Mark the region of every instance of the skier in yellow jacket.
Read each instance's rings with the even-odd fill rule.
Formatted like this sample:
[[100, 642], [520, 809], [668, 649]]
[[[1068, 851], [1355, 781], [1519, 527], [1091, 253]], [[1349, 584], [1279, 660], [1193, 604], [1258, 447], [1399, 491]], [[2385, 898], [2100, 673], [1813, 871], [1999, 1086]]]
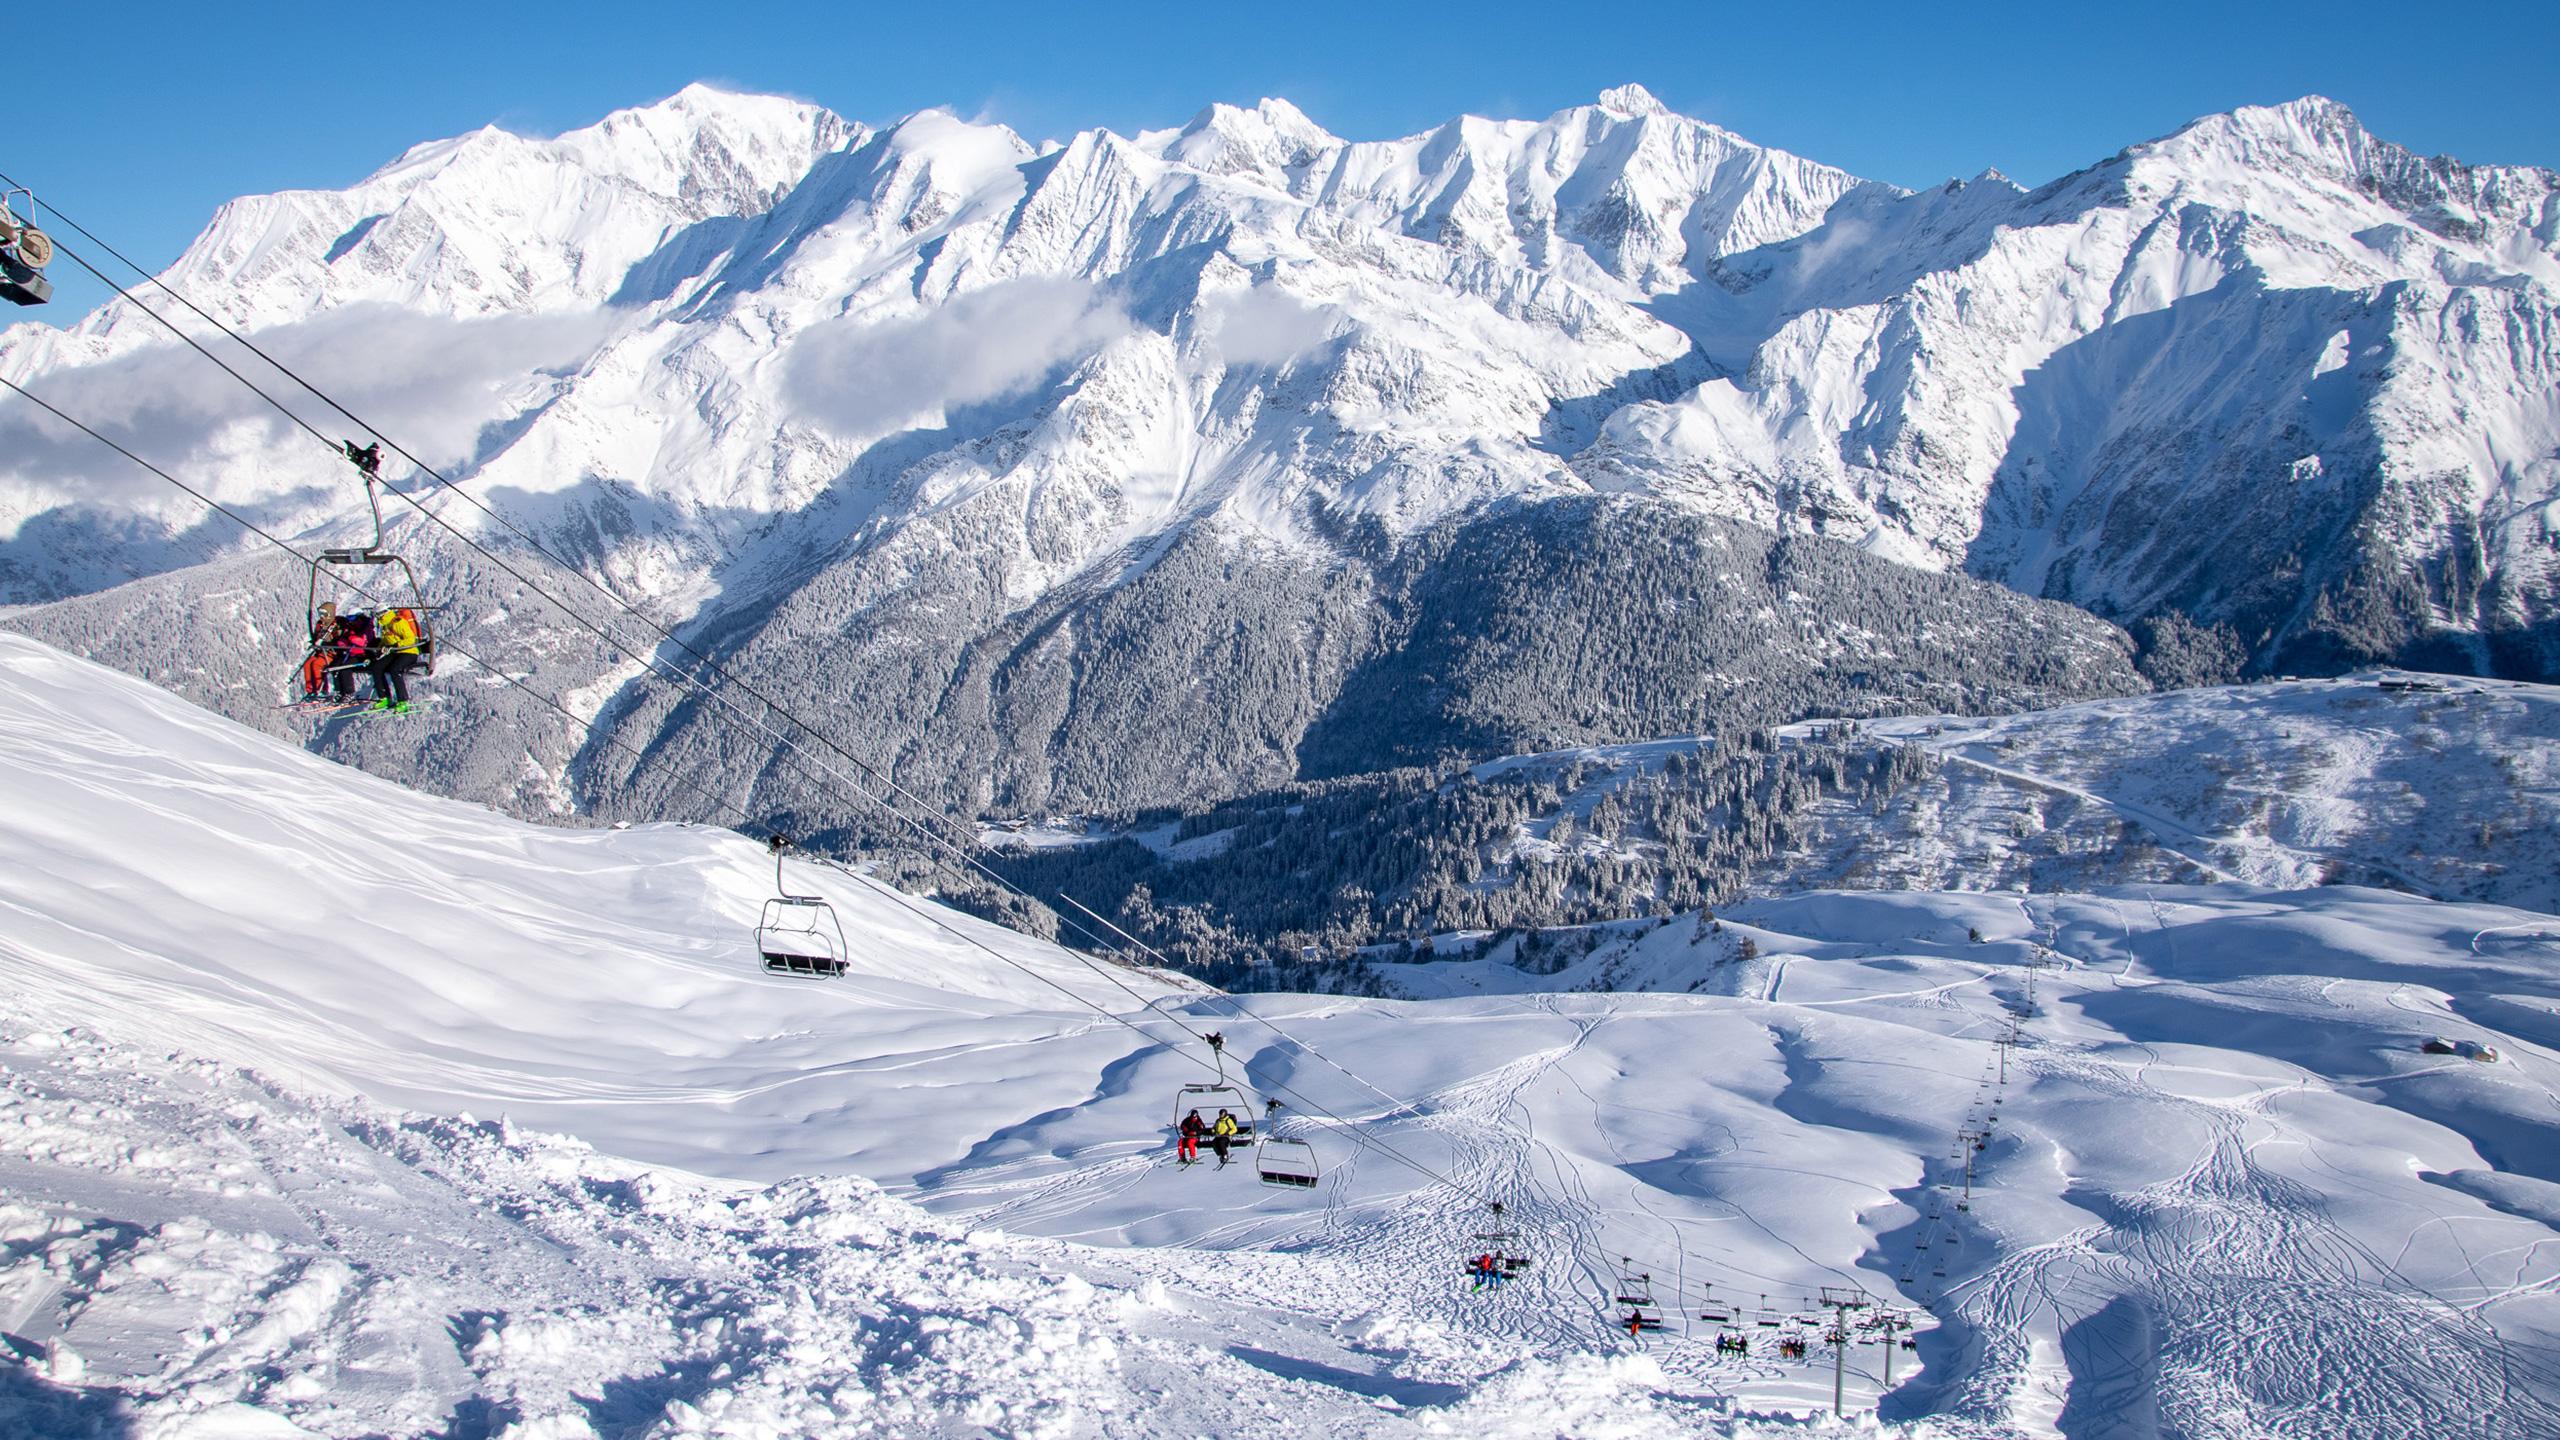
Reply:
[[411, 709], [406, 684], [406, 674], [418, 665], [421, 635], [415, 619], [406, 608], [395, 608], [382, 611], [375, 619], [375, 657], [368, 668], [373, 683], [374, 709], [395, 713], [406, 713]]

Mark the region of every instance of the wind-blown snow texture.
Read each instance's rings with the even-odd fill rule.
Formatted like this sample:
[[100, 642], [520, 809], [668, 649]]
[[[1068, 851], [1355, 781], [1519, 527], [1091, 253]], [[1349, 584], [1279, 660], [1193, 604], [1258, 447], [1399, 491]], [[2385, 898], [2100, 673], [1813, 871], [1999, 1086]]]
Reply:
[[[1814, 894], [1644, 928], [1543, 981], [1491, 961], [1402, 966], [1423, 1002], [1197, 995], [1130, 973], [1124, 993], [1053, 950], [825, 871], [793, 873], [837, 902], [856, 937], [854, 975], [831, 985], [762, 976], [744, 932], [766, 877], [754, 846], [709, 829], [548, 832], [339, 769], [27, 640], [0, 646], [0, 1345], [0, 1422], [42, 1435], [915, 1435], [1752, 1435], [1828, 1400], [1828, 1352], [1784, 1362], [1756, 1323], [1749, 1358], [1717, 1357], [1711, 1306], [1795, 1313], [1813, 1285], [1857, 1286], [1922, 1316], [1883, 1408], [1916, 1434], [2535, 1436], [2560, 1423], [2553, 917], [2369, 891], [2167, 886], [2096, 895]], [[1146, 1026], [1142, 998], [1228, 1032], [1238, 1062], [1356, 1123], [1291, 1118], [1327, 1165], [1314, 1193], [1166, 1164], [1173, 1089], [1204, 1072], [967, 943], [968, 936]], [[1503, 1199], [1535, 1268], [1492, 1297], [1465, 1294], [1455, 1269], [1485, 1198]], [[1676, 1323], [1638, 1345], [1616, 1330], [1609, 1262], [1637, 1254]], [[1878, 1351], [1849, 1356], [1853, 1402], [1878, 1400]], [[2495, 1062], [2423, 1052], [2429, 1034], [2497, 1048]], [[1986, 1129], [1966, 1207], [1955, 1135]], [[1601, 975], [1654, 993], [1561, 994]], [[2025, 1016], [2004, 1080], [1992, 1040]], [[1369, 1091], [1297, 1044], [1352, 1061]]]
[[[1993, 580], [2127, 621], [2172, 611], [2217, 628], [2230, 663], [2297, 669], [2374, 656], [2552, 674], [2560, 208], [2552, 173], [2412, 157], [2319, 99], [2213, 117], [2029, 194], [1996, 176], [1907, 195], [1669, 113], [1632, 86], [1538, 122], [1465, 119], [1401, 141], [1345, 143], [1282, 101], [1208, 109], [1179, 129], [1042, 144], [932, 111], [876, 131], [795, 102], [696, 89], [548, 142], [490, 131], [421, 147], [349, 191], [255, 197], [227, 206], [171, 278], [609, 581], [775, 685], [817, 665], [912, 781], [996, 810], [1207, 797], [1286, 779], [1344, 686], [1399, 641], [1398, 589], [1436, 542], [1494, 513], [1605, 492]], [[346, 470], [118, 303], [63, 336], [22, 326], [0, 341], [0, 364], [289, 533], [345, 522]], [[0, 599], [72, 596], [238, 545], [226, 526], [15, 406], [0, 413]], [[654, 690], [588, 696], [656, 756], [644, 790], [709, 770], [743, 784], [693, 710]], [[2058, 641], [2071, 685], [2001, 674], [1985, 710], [2134, 688], [2106, 629]], [[1187, 676], [1204, 726], [1113, 772], [1095, 756], [1136, 740], [1115, 706]], [[2062, 625], [1979, 597], [1905, 605], [1916, 630]], [[437, 558], [458, 620], [556, 627]], [[1665, 734], [1676, 719], [1591, 734], [1532, 713], [1499, 716], [1512, 747]], [[192, 653], [236, 646], [237, 624], [154, 610], [145, 629]], [[115, 600], [18, 623], [87, 649]], [[1577, 611], [1535, 618], [1551, 633], [1639, 618]], [[1793, 694], [1785, 645], [1743, 667]]]

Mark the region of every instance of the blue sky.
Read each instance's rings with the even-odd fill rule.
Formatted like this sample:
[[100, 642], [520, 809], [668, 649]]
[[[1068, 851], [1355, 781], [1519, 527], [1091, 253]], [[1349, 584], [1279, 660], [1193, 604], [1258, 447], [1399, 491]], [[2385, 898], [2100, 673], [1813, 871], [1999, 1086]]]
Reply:
[[[1995, 167], [2029, 184], [2052, 178], [2204, 113], [2320, 92], [2349, 103], [2384, 138], [2475, 162], [2560, 165], [2560, 5], [2479, 4], [2439, 18], [2415, 3], [2060, 5], [1753, 5], [1622, 3], [1033, 5], [991, 0], [955, 8], [834, 4], [366, 4], [176, 5], [140, 0], [108, 11], [56, 2], [23, 7], [9, 20], [11, 128], [0, 142], [0, 170], [31, 184], [138, 260], [171, 260], [224, 199], [243, 193], [347, 185], [415, 143], [490, 124], [549, 134], [699, 81], [798, 95], [874, 123], [933, 104], [1051, 138], [1099, 124], [1125, 132], [1179, 123], [1208, 102], [1286, 95], [1334, 133], [1357, 139], [1409, 134], [1461, 113], [1541, 116], [1635, 79], [1675, 109], [1862, 175], [1915, 186]], [[67, 323], [100, 293], [64, 261], [60, 302], [43, 317]]]

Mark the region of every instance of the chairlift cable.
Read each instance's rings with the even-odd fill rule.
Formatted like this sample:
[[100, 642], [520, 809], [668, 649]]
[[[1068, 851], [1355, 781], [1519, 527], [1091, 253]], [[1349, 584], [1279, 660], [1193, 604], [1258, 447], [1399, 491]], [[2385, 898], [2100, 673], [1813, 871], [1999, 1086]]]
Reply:
[[[0, 383], [77, 429], [115, 450], [142, 467], [244, 527], [252, 533], [289, 555], [308, 568], [319, 569], [317, 563], [248, 518], [214, 500], [100, 432], [73, 418], [59, 408], [1, 376]], [[939, 928], [1019, 971], [1034, 978], [1131, 1030], [1153, 1046], [1162, 1046], [1164, 1042], [1146, 1033], [1137, 1022], [1097, 1004], [1066, 986], [1014, 960], [977, 938], [957, 929], [891, 886], [884, 885], [866, 876], [856, 877]], [[1325, 1115], [1344, 1127], [1347, 1137], [1364, 1146], [1375, 1149], [1454, 1189], [1463, 1189], [1447, 1177], [1385, 1145], [1359, 1133], [1348, 1121], [1283, 1082], [1269, 1087], [1298, 1100], [1305, 1107]], [[453, 646], [454, 651], [510, 683], [541, 699], [568, 718], [575, 718], [555, 701], [541, 695], [496, 667], [487, 665], [459, 646]], [[1094, 961], [1071, 948], [1061, 947], [1064, 951], [1133, 995], [1133, 990]], [[1199, 1032], [1159, 1011], [1150, 1011], [1158, 1018], [1197, 1039], [1202, 1038]], [[1212, 1061], [1202, 1059], [1179, 1045], [1171, 1047], [1205, 1069], [1217, 1070]], [[361, 595], [370, 593], [331, 571], [334, 580]], [[612, 638], [596, 627], [588, 626], [602, 638], [613, 644]], [[593, 736], [593, 721], [577, 722]], [[1240, 1060], [1240, 1067], [1250, 1076], [1253, 1066]], [[574, 619], [583, 619], [563, 605], [562, 609]], [[528, 581], [523, 581], [531, 588], [550, 597]], [[616, 644], [614, 648], [628, 650], [633, 647]], [[851, 875], [856, 873], [839, 866], [843, 873]]]
[[[203, 493], [116, 441], [81, 422], [2, 375], [0, 383], [72, 427], [97, 440], [309, 568], [322, 569], [318, 563], [249, 518]], [[957, 929], [927, 908], [894, 888], [848, 870], [844, 870], [944, 931], [1131, 1029], [1152, 1046], [1164, 1045], [1126, 1017], [1098, 1005], [1073, 990], [1002, 954], [981, 940]], [[557, 701], [456, 645], [453, 651], [512, 686], [535, 698], [593, 735], [593, 720], [580, 720]], [[370, 598], [369, 590], [329, 570], [332, 580], [362, 597]], [[742, 807], [728, 801], [727, 806], [753, 828], [766, 828]], [[1210, 1063], [1193, 1057], [1205, 1069]], [[628, 746], [631, 742], [607, 741]]]
[[[748, 692], [776, 714], [861, 771], [877, 785], [943, 821], [954, 818], [896, 781], [895, 776], [865, 761], [804, 720], [754, 684], [743, 679], [591, 575], [550, 551], [540, 541], [377, 427], [158, 276], [119, 251], [49, 201], [38, 200], [55, 217], [181, 305], [368, 434], [375, 437], [436, 482], [497, 523], [560, 570], [583, 582], [657, 635], [709, 669], [714, 675]], [[218, 359], [168, 319], [74, 253], [73, 259], [135, 308], [150, 316], [338, 453], [339, 443], [317, 430], [273, 396]], [[865, 796], [911, 829], [925, 831], [930, 841], [946, 847], [961, 864], [1028, 902], [1043, 904], [976, 858], [963, 846], [867, 792]], [[427, 509], [414, 496], [385, 484], [383, 488], [406, 502], [531, 588], [565, 613], [574, 614], [566, 604], [500, 562], [481, 545]], [[692, 676], [678, 676], [709, 694], [709, 683]], [[617, 640], [608, 641], [622, 651], [637, 653], [638, 648]], [[1082, 903], [1061, 890], [1060, 896], [1084, 910]], [[12, 183], [5, 174], [0, 174], [0, 183]], [[1132, 997], [1146, 1003], [1131, 990]]]
[[[438, 484], [502, 526], [534, 552], [587, 585], [659, 637], [702, 664], [712, 674], [745, 691], [780, 717], [896, 796], [932, 813], [936, 822], [953, 818], [917, 795], [886, 772], [861, 759], [753, 683], [743, 679], [579, 567], [565, 561], [516, 524], [328, 394], [87, 229], [49, 201], [38, 200], [46, 210], [244, 348], [410, 462]], [[677, 669], [653, 652], [645, 652], [580, 613], [428, 506], [415, 494], [384, 484], [382, 488], [411, 506], [431, 522], [551, 604], [614, 651], [640, 655], [648, 673], [689, 685], [743, 722], [764, 733], [796, 758], [806, 756], [800, 745], [721, 698], [707, 679]], [[85, 257], [57, 243], [57, 248], [135, 308], [151, 318], [338, 455], [345, 453], [340, 441], [324, 433], [160, 313], [92, 265]], [[1001, 889], [1027, 901], [1040, 902], [981, 861], [931, 823], [820, 763], [819, 767], [939, 851], [945, 864], [955, 861], [991, 881]], [[1453, 1190], [1467, 1193], [1465, 1186], [1393, 1146], [1361, 1133], [1357, 1123], [1314, 1101], [1284, 1082], [1274, 1082], [1269, 1088], [1298, 1100], [1303, 1108], [1333, 1121], [1354, 1144], [1376, 1151]], [[927, 911], [919, 909], [902, 893], [867, 876], [856, 876], [929, 921], [979, 949], [1155, 1042], [1130, 1018], [1113, 1012], [946, 924]], [[294, 556], [308, 567], [317, 565], [266, 531], [140, 459], [129, 450], [77, 421], [11, 382], [0, 381], [53, 414], [107, 444]], [[1238, 1003], [1232, 1008], [1399, 1109], [1411, 1109], [1415, 1102], [1401, 1101], [1261, 1015], [1254, 1014]], [[1061, 949], [1131, 996], [1152, 1013], [1196, 1039], [1203, 1039], [1202, 1033], [1166, 1015], [1098, 961], [1068, 946]], [[1171, 965], [1161, 953], [1062, 890], [1060, 897], [1163, 964]], [[539, 699], [593, 737], [593, 721], [579, 721], [563, 707], [499, 670], [483, 664], [483, 668]], [[467, 659], [476, 659], [462, 647], [440, 642]], [[1204, 1069], [1215, 1069], [1211, 1062], [1184, 1052]], [[1061, 916], [1078, 931], [1091, 936], [1086, 926]], [[735, 802], [725, 802], [721, 808], [747, 812]], [[1252, 1064], [1240, 1061], [1240, 1066], [1250, 1079]], [[849, 875], [856, 874], [840, 864], [835, 867]], [[0, 184], [15, 183], [0, 173]], [[668, 664], [666, 673], [649, 667]], [[369, 593], [333, 575], [362, 594]]]
[[[420, 470], [494, 520], [559, 569], [582, 580], [661, 637], [703, 663], [713, 673], [753, 695], [774, 712], [896, 794], [922, 808], [929, 804], [837, 743], [751, 683], [744, 681], [581, 569], [554, 554], [531, 535], [386, 434], [200, 306], [48, 202], [40, 202], [62, 222], [148, 280], [153, 285], [295, 383], [416, 466]], [[158, 311], [145, 304], [127, 288], [101, 272], [84, 257], [66, 248], [62, 251], [133, 306], [165, 328], [336, 453], [343, 453], [341, 443], [316, 428], [285, 404], [217, 356]], [[564, 602], [509, 565], [477, 541], [425, 507], [416, 497], [384, 483], [383, 487], [546, 600], [616, 650], [638, 654], [638, 648], [586, 620]], [[932, 843], [949, 849], [960, 862], [1021, 899], [1040, 902], [920, 820], [853, 784], [852, 788]], [[1393, 1105], [1404, 1104], [1382, 1090], [1278, 1029], [1274, 1024], [1255, 1015], [1256, 1022], [1282, 1035]], [[1143, 1005], [1148, 1001], [1114, 975], [1111, 981]], [[1074, 897], [1061, 891], [1061, 897], [1098, 920], [1102, 918]], [[708, 682], [692, 676], [679, 676], [696, 685], [707, 698], [713, 692]], [[1135, 943], [1135, 938], [1106, 920], [1103, 924]], [[787, 744], [787, 739], [766, 728], [764, 733]], [[0, 183], [11, 183], [5, 174], [0, 174]], [[1146, 947], [1162, 963], [1161, 953]], [[752, 717], [738, 716], [749, 724]]]
[[[1151, 1035], [1128, 1017], [1099, 1005], [1068, 987], [1006, 956], [983, 941], [948, 924], [932, 911], [896, 889], [825, 857], [813, 857], [823, 864], [870, 886], [895, 903], [938, 928], [1020, 972], [1045, 984], [1101, 1015], [1129, 1029], [1151, 1045], [1162, 1046], [1164, 1042]], [[326, 569], [254, 521], [215, 500], [144, 458], [110, 437], [75, 419], [54, 405], [4, 377], [0, 377], [0, 383], [84, 434], [88, 435], [219, 513], [286, 554], [307, 568], [315, 570]], [[1292, 1085], [1276, 1081], [1264, 1086], [1266, 1090], [1286, 1095], [1297, 1102], [1301, 1109], [1323, 1117], [1332, 1123], [1346, 1139], [1362, 1149], [1371, 1150], [1459, 1193], [1469, 1193], [1469, 1188], [1436, 1168], [1405, 1153], [1401, 1148], [1364, 1133], [1360, 1123], [1309, 1097]], [[629, 652], [636, 649], [583, 617], [516, 570], [466, 537], [460, 537], [530, 589], [542, 596], [613, 649]], [[487, 663], [463, 647], [446, 641], [452, 651], [544, 704], [590, 736], [594, 736], [594, 720], [581, 720], [551, 697], [545, 696], [498, 667]], [[1072, 948], [1061, 947], [1064, 952], [1134, 998], [1155, 1017], [1205, 1044], [1204, 1034], [1189, 1025], [1154, 1008], [1153, 1002], [1142, 996], [1100, 962]], [[1397, 1110], [1412, 1110], [1416, 1102], [1401, 1101], [1342, 1066], [1320, 1051], [1282, 1030], [1275, 1024], [1254, 1015], [1255, 1020], [1309, 1053], [1315, 1055], [1332, 1068], [1377, 1094]], [[1163, 960], [1161, 954], [1083, 905], [1068, 897], [1075, 906], [1121, 935], [1125, 939]], [[786, 736], [778, 735], [767, 726], [757, 726], [778, 741], [795, 760], [813, 760]], [[721, 807], [738, 814], [753, 828], [769, 828], [752, 819], [752, 814], [736, 802], [719, 802]], [[849, 785], [854, 791], [894, 814], [899, 812], [845, 777], [836, 774], [836, 779]], [[1184, 1047], [1176, 1045], [1171, 1047], [1205, 1070], [1217, 1072], [1215, 1064]], [[370, 597], [369, 591], [331, 570], [331, 580], [360, 595]], [[716, 698], [707, 683], [697, 677], [681, 676], [675, 678], [688, 680], [709, 698]], [[422, 510], [432, 522], [451, 531], [452, 527], [439, 516]], [[1240, 1059], [1239, 1066], [1249, 1078], [1254, 1078], [1254, 1067], [1250, 1061]], [[998, 881], [1015, 894], [1027, 899], [1031, 898], [998, 876]], [[629, 741], [608, 741], [627, 752], [632, 748]], [[697, 786], [696, 792], [717, 801], [717, 797]], [[741, 716], [746, 724], [758, 724], [752, 717]], [[1086, 928], [1078, 923], [1075, 927], [1081, 931]], [[1580, 1242], [1575, 1242], [1574, 1249], [1582, 1248]], [[1238, 1013], [1250, 1013], [1237, 1006]], [[243, 379], [254, 391], [257, 387]], [[137, 308], [148, 309], [136, 302]]]

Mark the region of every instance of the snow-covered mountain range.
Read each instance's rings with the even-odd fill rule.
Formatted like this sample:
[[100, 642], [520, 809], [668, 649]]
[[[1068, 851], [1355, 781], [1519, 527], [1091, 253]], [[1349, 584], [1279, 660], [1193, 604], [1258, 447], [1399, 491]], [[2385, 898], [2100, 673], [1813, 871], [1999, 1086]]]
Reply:
[[[1043, 143], [934, 110], [874, 131], [801, 103], [697, 88], [547, 142], [487, 131], [420, 147], [350, 190], [261, 196], [228, 205], [166, 278], [588, 570], [692, 632], [742, 672], [850, 707], [879, 758], [982, 809], [1200, 798], [1382, 758], [1381, 725], [1401, 731], [1397, 760], [1646, 736], [1737, 718], [2013, 706], [2138, 688], [2122, 633], [2002, 586], [2136, 626], [2151, 673], [2185, 679], [2376, 658], [2553, 674], [2560, 492], [2560, 178], [2411, 156], [2320, 99], [2208, 118], [2030, 193], [1996, 176], [1905, 194], [1669, 113], [1635, 86], [1535, 122], [1466, 118], [1401, 141], [1344, 142], [1283, 101], [1208, 109], [1180, 128]], [[343, 533], [352, 491], [344, 465], [119, 302], [63, 333], [20, 325], [0, 339], [0, 368], [287, 534]], [[0, 410], [0, 596], [52, 600], [234, 552], [238, 535], [15, 403]], [[1891, 563], [1717, 600], [1716, 639], [1784, 617], [1728, 654], [1589, 672], [1592, 693], [1664, 691], [1603, 713], [1563, 715], [1470, 678], [1528, 640], [1651, 633], [1627, 597], [1706, 593], [1750, 568], [1773, 536], [1841, 541]], [[612, 780], [661, 793], [679, 775], [751, 786], [701, 712], [598, 653], [565, 679], [660, 770]], [[546, 654], [586, 642], [425, 535], [457, 621], [505, 624]], [[131, 596], [19, 617], [56, 641], [132, 656]], [[238, 616], [207, 622], [163, 598], [147, 619], [161, 661], [238, 653]], [[205, 573], [163, 597], [262, 585], [237, 569]], [[277, 379], [278, 393], [331, 434], [357, 429]], [[1461, 605], [1498, 572], [1519, 592], [1485, 610]], [[1685, 534], [1622, 554], [1629, 521]], [[1737, 687], [1779, 702], [1740, 717], [1714, 698]], [[1850, 676], [1881, 633], [1890, 673]], [[1989, 661], [1959, 674], [1926, 637]], [[1199, 691], [1168, 717], [1166, 685]]]

